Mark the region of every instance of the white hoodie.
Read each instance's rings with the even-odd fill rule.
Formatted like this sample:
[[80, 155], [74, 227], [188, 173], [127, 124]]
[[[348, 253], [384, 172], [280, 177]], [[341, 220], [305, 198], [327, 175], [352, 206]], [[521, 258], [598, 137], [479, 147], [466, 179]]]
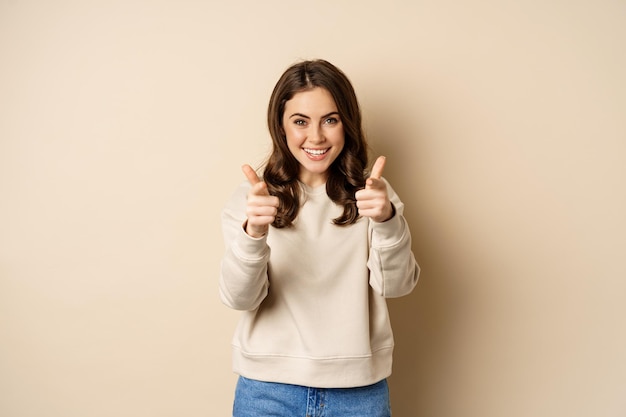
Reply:
[[244, 311], [233, 339], [233, 368], [236, 373], [252, 379], [322, 388], [342, 388], [364, 386], [378, 382], [391, 374], [393, 338], [385, 297], [401, 297], [412, 291], [418, 280], [419, 268], [411, 251], [411, 235], [403, 213], [403, 204], [387, 182], [389, 197], [395, 208], [395, 216], [381, 224], [362, 217], [353, 225], [341, 227], [331, 222], [344, 211], [328, 197], [324, 186], [312, 188], [302, 184], [301, 208], [292, 227], [279, 229], [271, 227], [263, 238], [252, 238], [244, 232], [246, 198], [250, 185], [246, 182], [239, 187], [223, 210], [222, 223], [226, 250], [222, 261], [219, 285], [221, 301], [231, 308]]

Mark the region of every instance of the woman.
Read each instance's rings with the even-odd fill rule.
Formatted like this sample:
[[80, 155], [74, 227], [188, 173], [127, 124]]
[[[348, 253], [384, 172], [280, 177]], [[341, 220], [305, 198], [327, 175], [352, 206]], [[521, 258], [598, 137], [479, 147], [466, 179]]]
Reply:
[[386, 159], [380, 156], [366, 178], [367, 147], [362, 130], [360, 109], [351, 83], [341, 70], [323, 59], [297, 63], [286, 70], [273, 89], [268, 110], [268, 126], [274, 145], [261, 179], [249, 165], [242, 167], [247, 181], [239, 187], [223, 211], [223, 228], [226, 250], [222, 263], [219, 285], [221, 299], [229, 307], [244, 311], [233, 339], [233, 369], [240, 375], [235, 394], [234, 416], [337, 416], [382, 417], [390, 415], [389, 396], [386, 378], [391, 374], [393, 339], [385, 298], [407, 295], [417, 283], [419, 268], [411, 251], [411, 236], [403, 211], [403, 204], [382, 175]]

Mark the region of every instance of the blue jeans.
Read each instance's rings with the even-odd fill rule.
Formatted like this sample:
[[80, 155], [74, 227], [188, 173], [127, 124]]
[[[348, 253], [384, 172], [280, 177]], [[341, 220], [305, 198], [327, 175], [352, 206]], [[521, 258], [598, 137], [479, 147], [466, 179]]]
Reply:
[[235, 398], [233, 410], [233, 417], [390, 417], [391, 413], [387, 381], [383, 380], [373, 385], [354, 388], [332, 389], [313, 388], [301, 386], [260, 381], [239, 377], [235, 393]]

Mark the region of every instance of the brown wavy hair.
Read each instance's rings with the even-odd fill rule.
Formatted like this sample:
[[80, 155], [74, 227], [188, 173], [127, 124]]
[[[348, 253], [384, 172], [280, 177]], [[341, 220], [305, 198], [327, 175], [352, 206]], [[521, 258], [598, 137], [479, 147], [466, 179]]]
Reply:
[[343, 214], [333, 220], [334, 225], [345, 226], [355, 223], [359, 217], [356, 205], [355, 192], [365, 186], [365, 169], [368, 163], [367, 144], [363, 133], [361, 113], [353, 86], [345, 74], [337, 67], [325, 60], [311, 60], [297, 63], [288, 68], [282, 75], [273, 90], [268, 107], [268, 125], [273, 145], [272, 150], [265, 167], [263, 176], [271, 195], [278, 196], [280, 203], [276, 217], [272, 225], [277, 228], [290, 227], [298, 214], [300, 206], [301, 188], [298, 179], [300, 168], [299, 163], [289, 150], [282, 124], [285, 105], [296, 93], [320, 87], [325, 89], [333, 96], [344, 129], [345, 141], [343, 150], [329, 168], [329, 175], [326, 185], [326, 193], [333, 202], [343, 206]]

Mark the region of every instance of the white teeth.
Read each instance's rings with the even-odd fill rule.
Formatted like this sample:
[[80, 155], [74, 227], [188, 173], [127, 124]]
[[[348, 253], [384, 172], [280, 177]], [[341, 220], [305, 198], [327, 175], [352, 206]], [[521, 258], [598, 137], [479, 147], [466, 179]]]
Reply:
[[304, 151], [312, 155], [314, 155], [316, 156], [325, 154], [328, 150], [329, 149], [309, 149], [305, 148]]

